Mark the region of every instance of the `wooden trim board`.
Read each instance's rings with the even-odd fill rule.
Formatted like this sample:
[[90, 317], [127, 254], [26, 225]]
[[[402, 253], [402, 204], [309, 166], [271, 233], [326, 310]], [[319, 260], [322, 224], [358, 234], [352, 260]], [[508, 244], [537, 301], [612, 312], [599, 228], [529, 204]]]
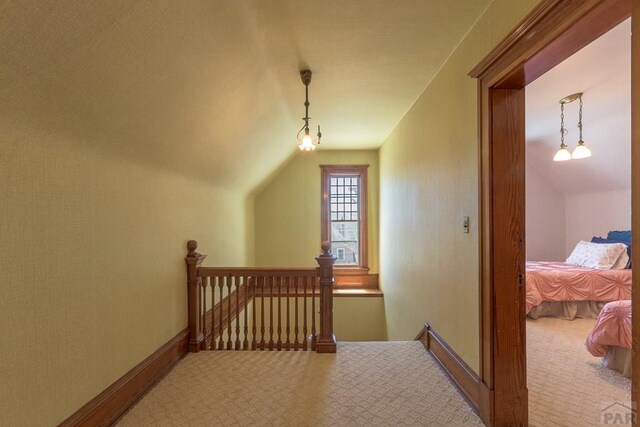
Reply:
[[169, 372], [178, 361], [186, 354], [189, 330], [185, 329], [136, 366], [60, 424], [65, 427], [76, 426], [108, 426], [113, 424], [165, 375]]
[[416, 340], [421, 341], [427, 351], [429, 351], [470, 405], [474, 411], [481, 414], [480, 395], [480, 381], [477, 375], [455, 352], [429, 325], [425, 323], [424, 328], [416, 338]]
[[[640, 0], [634, 0], [632, 6], [632, 118], [632, 221], [633, 239], [632, 246], [639, 247], [640, 243], [640, 77]], [[640, 272], [636, 266], [640, 266], [640, 251], [637, 253], [633, 252], [632, 297], [632, 327], [633, 351], [632, 370], [634, 374], [632, 382], [632, 401], [636, 403], [636, 408], [640, 406], [640, 383], [639, 379], [640, 365]], [[638, 426], [640, 422], [637, 415], [633, 420], [633, 425]]]

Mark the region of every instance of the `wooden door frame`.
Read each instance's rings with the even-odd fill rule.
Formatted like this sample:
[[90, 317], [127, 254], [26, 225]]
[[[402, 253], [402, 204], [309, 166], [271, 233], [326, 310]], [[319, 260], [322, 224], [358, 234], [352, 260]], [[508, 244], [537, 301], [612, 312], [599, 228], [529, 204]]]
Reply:
[[[640, 0], [542, 0], [526, 18], [483, 60], [468, 75], [478, 79], [479, 130], [480, 276], [480, 414], [487, 425], [528, 425], [528, 405], [526, 381], [526, 336], [524, 311], [525, 293], [523, 284], [525, 269], [525, 209], [524, 154], [525, 108], [524, 87], [583, 47], [631, 16], [633, 29], [632, 52], [632, 210], [633, 245], [640, 246], [640, 183], [640, 78], [633, 77], [640, 74]], [[640, 251], [633, 251], [633, 313], [640, 313]], [[638, 352], [640, 341], [640, 316], [633, 315], [633, 373], [640, 372]], [[632, 382], [632, 400], [638, 402], [640, 388], [637, 379]]]

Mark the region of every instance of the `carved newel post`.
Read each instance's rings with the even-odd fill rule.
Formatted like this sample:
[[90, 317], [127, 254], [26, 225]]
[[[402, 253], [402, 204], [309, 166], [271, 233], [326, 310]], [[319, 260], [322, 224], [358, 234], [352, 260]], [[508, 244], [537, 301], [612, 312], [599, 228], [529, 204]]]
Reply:
[[188, 325], [189, 331], [188, 352], [198, 352], [204, 344], [204, 336], [201, 323], [202, 319], [201, 306], [201, 279], [197, 273], [198, 268], [207, 256], [196, 252], [198, 245], [195, 240], [190, 240], [187, 244], [188, 253], [185, 259], [187, 267], [188, 306]]
[[334, 281], [333, 268], [336, 258], [330, 251], [331, 245], [329, 241], [322, 241], [322, 253], [316, 259], [319, 265], [318, 272], [320, 279], [320, 333], [317, 340], [316, 349], [317, 353], [336, 353], [336, 340], [333, 331], [333, 287]]

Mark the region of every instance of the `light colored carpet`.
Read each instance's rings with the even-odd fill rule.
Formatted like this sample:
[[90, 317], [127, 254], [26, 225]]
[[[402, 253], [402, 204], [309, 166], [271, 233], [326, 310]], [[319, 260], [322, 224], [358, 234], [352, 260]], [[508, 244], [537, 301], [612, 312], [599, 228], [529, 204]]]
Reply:
[[203, 352], [188, 355], [120, 421], [119, 426], [171, 425], [176, 426], [254, 425], [295, 426], [325, 425], [330, 426], [483, 426], [482, 422], [472, 411], [421, 344], [413, 342], [340, 343], [336, 355], [284, 352]]
[[[203, 352], [188, 355], [120, 421], [119, 426], [277, 425], [306, 426], [316, 425], [347, 426], [355, 425], [380, 426], [482, 426], [481, 421], [470, 409], [420, 342], [381, 342], [377, 343], [340, 343], [336, 355], [319, 355], [314, 353], [272, 352]], [[596, 321], [589, 319], [566, 320], [543, 318], [535, 321], [527, 321], [527, 346], [530, 425], [535, 427], [550, 426], [578, 427], [599, 425], [599, 416], [603, 403], [630, 400], [630, 380], [600, 365], [600, 359], [592, 357], [584, 347], [584, 340]]]
[[595, 319], [576, 319], [571, 321], [549, 318], [542, 318], [534, 321], [527, 320], [527, 360], [529, 399], [529, 417], [531, 426], [565, 426], [577, 427], [598, 425], [601, 408], [611, 402], [630, 402], [631, 384], [630, 380], [600, 365], [600, 359], [590, 355], [584, 345], [585, 339], [595, 323]]

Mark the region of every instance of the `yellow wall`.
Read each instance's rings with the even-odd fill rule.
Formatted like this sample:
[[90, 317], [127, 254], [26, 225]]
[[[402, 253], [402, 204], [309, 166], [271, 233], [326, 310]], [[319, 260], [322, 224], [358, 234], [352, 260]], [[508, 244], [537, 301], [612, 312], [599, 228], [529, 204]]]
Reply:
[[255, 215], [255, 261], [257, 266], [284, 267], [312, 267], [316, 265], [315, 257], [320, 253], [320, 205], [321, 201], [320, 164], [369, 164], [368, 175], [368, 212], [369, 264], [372, 273], [378, 271], [378, 217], [379, 171], [377, 150], [331, 151], [320, 150], [313, 153], [298, 153], [291, 160], [259, 193], [255, 195], [254, 211]]
[[[369, 164], [368, 177], [368, 210], [369, 264], [372, 273], [378, 271], [378, 238], [379, 232], [378, 217], [379, 171], [377, 150], [332, 151], [320, 151], [312, 153], [299, 153], [286, 165], [255, 195], [254, 206], [255, 230], [255, 261], [257, 266], [284, 267], [312, 267], [316, 265], [315, 257], [320, 253], [320, 164]], [[334, 331], [339, 341], [370, 341], [386, 339], [386, 326], [384, 322], [384, 300], [380, 298], [358, 297], [334, 297]]]
[[246, 265], [252, 262], [251, 246], [252, 203], [242, 195], [213, 187], [206, 182], [174, 172], [170, 166], [138, 162], [102, 151], [98, 135], [87, 135], [84, 140], [49, 132], [38, 133], [36, 123], [23, 127], [0, 119], [2, 155], [0, 159], [0, 279], [3, 300], [0, 311], [0, 368], [2, 385], [0, 389], [0, 426], [47, 426], [59, 423], [186, 327], [186, 292], [184, 259], [187, 239], [198, 239], [202, 253], [209, 253], [206, 265]]
[[[430, 323], [465, 361], [477, 371], [479, 366], [478, 261], [478, 169], [477, 84], [467, 74], [532, 8], [539, 0], [495, 0], [464, 39], [380, 149], [380, 264], [382, 288], [384, 293], [389, 340], [414, 339], [425, 321]], [[462, 234], [463, 216], [471, 216], [471, 234]]]
[[[378, 151], [327, 151], [295, 156], [253, 200], [242, 191], [219, 187], [249, 173], [240, 166], [248, 158], [231, 154], [236, 140], [219, 136], [211, 143], [207, 125], [194, 129], [193, 111], [209, 119], [216, 113], [202, 100], [188, 110], [181, 107], [186, 100], [209, 98], [200, 88], [174, 91], [181, 68], [171, 73], [147, 73], [154, 66], [123, 49], [123, 56], [100, 55], [123, 45], [119, 30], [113, 38], [94, 32], [62, 31], [60, 35], [95, 34], [101, 38], [80, 49], [78, 39], [67, 40], [64, 56], [51, 49], [27, 49], [24, 36], [15, 45], [18, 58], [29, 52], [29, 62], [12, 68], [0, 98], [0, 278], [3, 293], [0, 314], [0, 373], [0, 425], [56, 425], [187, 326], [184, 260], [186, 239], [199, 239], [202, 251], [210, 255], [206, 265], [245, 265], [253, 263], [254, 231], [256, 264], [279, 266], [313, 266], [320, 239], [320, 163], [370, 163], [369, 255], [372, 271], [381, 270], [385, 298], [336, 298], [335, 309], [337, 339], [369, 339], [384, 328], [375, 322], [386, 318], [390, 339], [413, 339], [427, 319], [474, 369], [478, 367], [477, 216], [477, 157], [476, 84], [465, 75], [518, 21], [538, 0], [495, 0], [381, 149], [381, 234], [378, 242]], [[472, 235], [460, 233], [461, 215], [472, 216]], [[60, 45], [60, 38], [33, 38], [33, 46], [41, 47], [44, 39]], [[146, 84], [129, 85], [131, 76], [142, 75]], [[149, 54], [163, 64], [185, 64]], [[161, 85], [146, 82], [154, 75], [162, 76]], [[78, 20], [93, 29], [94, 20]], [[79, 72], [76, 68], [81, 62], [88, 65]], [[181, 126], [159, 127], [177, 121]], [[140, 27], [134, 18], [126, 24]], [[238, 109], [223, 109], [231, 116]], [[378, 262], [378, 243], [383, 249]], [[40, 28], [69, 28], [49, 25]]]
[[379, 297], [337, 297], [333, 299], [334, 305], [334, 333], [338, 341], [387, 341], [387, 336], [384, 306], [384, 299]]

